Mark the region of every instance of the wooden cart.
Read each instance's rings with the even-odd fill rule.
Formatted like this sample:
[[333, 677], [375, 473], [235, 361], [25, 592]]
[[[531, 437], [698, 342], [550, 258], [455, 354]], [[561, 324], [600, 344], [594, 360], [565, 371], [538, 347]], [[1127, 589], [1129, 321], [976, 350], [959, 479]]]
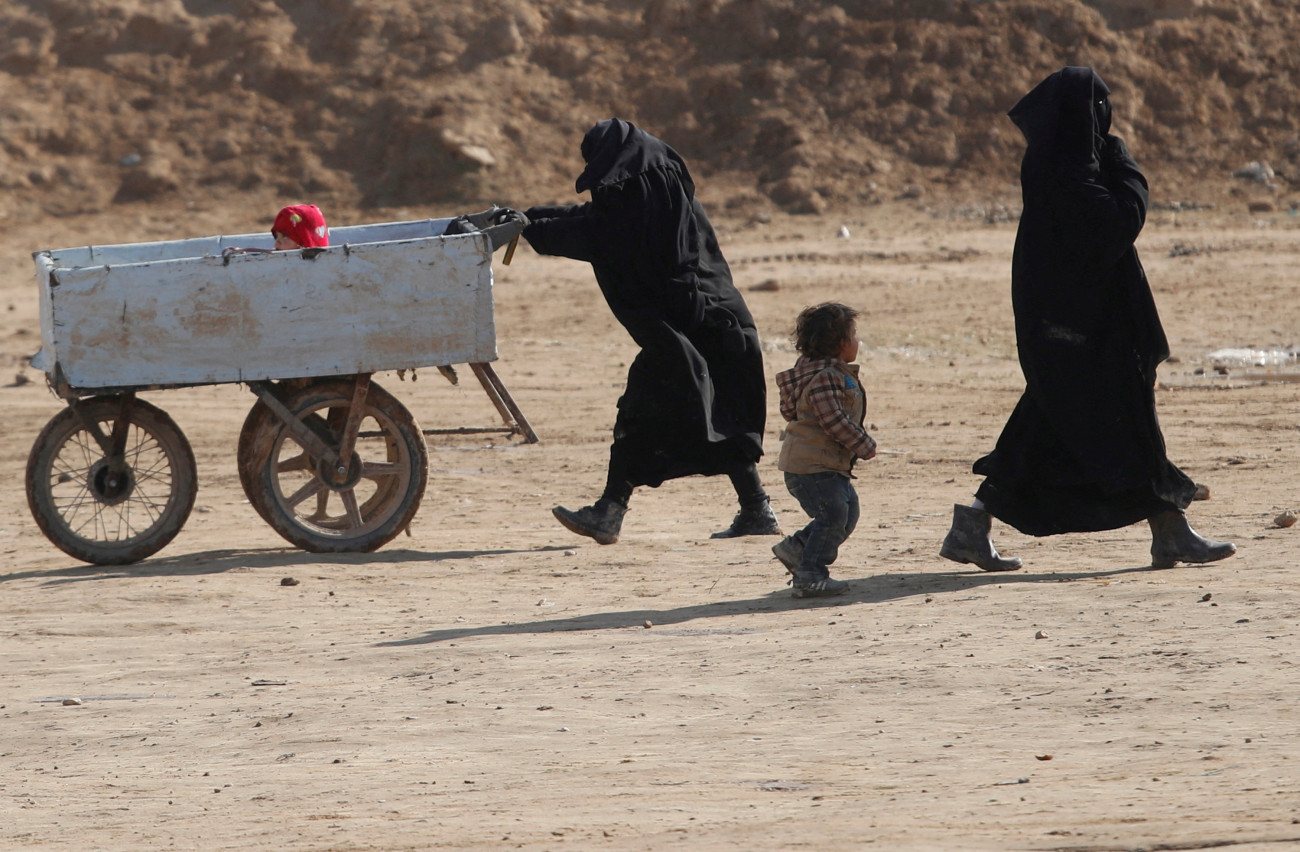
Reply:
[[243, 383], [257, 396], [238, 437], [237, 464], [244, 491], [257, 513], [286, 540], [310, 552], [368, 552], [406, 530], [420, 505], [428, 473], [424, 434], [407, 408], [371, 379], [374, 372], [469, 364], [506, 425], [433, 431], [503, 431], [535, 443], [538, 438], [490, 365], [496, 354], [491, 262], [494, 251], [508, 245], [506, 263], [522, 228], [520, 223], [496, 207], [473, 216], [334, 228], [331, 247], [272, 252], [269, 233], [40, 251], [34, 254], [40, 288], [42, 347], [33, 362], [68, 406], [45, 425], [29, 456], [25, 486], [31, 512], [45, 535], [66, 554], [93, 564], [125, 564], [152, 556], [174, 538], [190, 515], [197, 489], [194, 455], [183, 433], [162, 409], [136, 396], [142, 391], [226, 383]]

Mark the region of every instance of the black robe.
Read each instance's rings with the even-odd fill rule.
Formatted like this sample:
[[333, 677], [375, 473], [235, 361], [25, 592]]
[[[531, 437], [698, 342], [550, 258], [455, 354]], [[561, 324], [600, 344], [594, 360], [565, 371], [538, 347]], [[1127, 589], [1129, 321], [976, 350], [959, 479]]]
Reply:
[[991, 454], [974, 463], [974, 472], [987, 477], [976, 494], [993, 515], [1024, 533], [1037, 536], [1118, 528], [1190, 503], [1196, 485], [1169, 461], [1155, 411], [1154, 386], [1157, 365], [1168, 356], [1168, 344], [1134, 243], [1144, 223], [1148, 201], [1147, 183], [1121, 140], [1109, 133], [1109, 90], [1091, 68], [1067, 67], [1049, 76], [1008, 113], [1029, 143], [1021, 167], [1023, 209], [1012, 261], [1012, 292], [1019, 356], [1027, 386]]
[[579, 192], [590, 190], [593, 199], [587, 204], [532, 207], [524, 236], [538, 253], [589, 261], [609, 308], [641, 348], [629, 370], [626, 389], [619, 401], [611, 456], [632, 485], [658, 486], [667, 479], [696, 474], [713, 475], [733, 470], [761, 458], [766, 409], [764, 372], [758, 335], [750, 312], [736, 289], [708, 218], [694, 194], [694, 184], [684, 163], [672, 148], [628, 122], [612, 119], [598, 123], [583, 139], [582, 151], [587, 167], [575, 184]]

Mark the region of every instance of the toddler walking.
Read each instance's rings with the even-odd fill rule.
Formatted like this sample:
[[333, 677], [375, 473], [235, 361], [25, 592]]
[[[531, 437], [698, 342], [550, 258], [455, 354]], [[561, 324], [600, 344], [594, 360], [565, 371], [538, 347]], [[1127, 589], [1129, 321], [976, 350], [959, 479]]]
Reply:
[[800, 355], [793, 368], [777, 374], [781, 414], [786, 421], [777, 468], [784, 472], [786, 486], [812, 520], [805, 528], [773, 545], [772, 551], [792, 575], [793, 597], [840, 595], [848, 590], [848, 583], [829, 577], [829, 566], [836, 560], [839, 547], [853, 531], [859, 518], [859, 502], [851, 481], [855, 460], [871, 458], [876, 454], [876, 443], [863, 427], [866, 397], [858, 378], [857, 352], [856, 310], [840, 303], [826, 303], [804, 309], [797, 319], [793, 340]]

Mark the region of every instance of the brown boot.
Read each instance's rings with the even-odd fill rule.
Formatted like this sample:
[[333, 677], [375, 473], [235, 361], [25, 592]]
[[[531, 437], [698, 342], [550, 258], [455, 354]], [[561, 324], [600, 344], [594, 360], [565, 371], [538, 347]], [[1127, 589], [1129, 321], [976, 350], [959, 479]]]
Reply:
[[941, 547], [940, 556], [961, 563], [974, 564], [982, 570], [990, 572], [1015, 571], [1023, 565], [1020, 558], [1002, 558], [997, 552], [990, 537], [992, 518], [988, 512], [968, 506], [955, 505], [953, 523]]
[[1151, 551], [1153, 568], [1162, 569], [1173, 568], [1177, 562], [1201, 564], [1216, 561], [1232, 556], [1236, 551], [1235, 543], [1214, 541], [1203, 538], [1190, 527], [1182, 510], [1171, 510], [1152, 516], [1148, 520], [1153, 536]]

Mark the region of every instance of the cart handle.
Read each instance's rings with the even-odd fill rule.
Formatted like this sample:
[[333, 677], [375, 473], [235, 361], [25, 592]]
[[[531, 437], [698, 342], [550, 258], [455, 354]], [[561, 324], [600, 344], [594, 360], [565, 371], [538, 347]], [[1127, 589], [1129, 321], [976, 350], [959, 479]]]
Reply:
[[[518, 237], [522, 234], [524, 222], [512, 217], [498, 222], [503, 213], [514, 213], [510, 209], [494, 205], [486, 210], [461, 217], [478, 230], [488, 235], [493, 252], [506, 244], [517, 244]], [[512, 258], [512, 251], [508, 250], [507, 257]], [[508, 259], [504, 262], [509, 263]]]

